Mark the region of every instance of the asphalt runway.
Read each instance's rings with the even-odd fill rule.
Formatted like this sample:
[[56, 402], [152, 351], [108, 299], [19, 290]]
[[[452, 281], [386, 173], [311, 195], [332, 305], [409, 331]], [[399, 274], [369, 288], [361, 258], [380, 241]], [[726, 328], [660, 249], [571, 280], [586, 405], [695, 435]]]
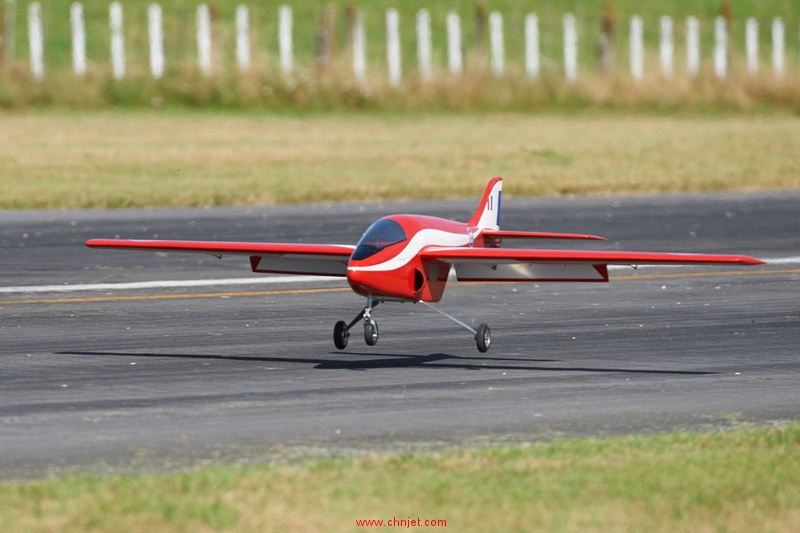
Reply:
[[[773, 261], [762, 267], [649, 268], [613, 270], [609, 284], [450, 284], [439, 307], [473, 325], [489, 323], [493, 336], [490, 352], [479, 354], [469, 333], [419, 304], [383, 304], [373, 312], [382, 333], [377, 347], [366, 347], [357, 328], [345, 352], [334, 349], [331, 331], [336, 320], [352, 318], [364, 304], [341, 280], [270, 279], [251, 273], [246, 258], [87, 249], [82, 242], [97, 237], [355, 243], [371, 221], [390, 213], [411, 212], [467, 220], [476, 201], [71, 212], [0, 212], [0, 477], [10, 479], [66, 472], [181, 468], [218, 461], [256, 461], [348, 453], [437, 449], [452, 445], [541, 440], [570, 436], [717, 428], [741, 423], [772, 424], [800, 418], [800, 193], [503, 200], [504, 229], [596, 233], [610, 241], [566, 244], [600, 249], [740, 253]], [[197, 287], [164, 282], [199, 281]], [[565, 243], [542, 242], [542, 246], [565, 247]]]

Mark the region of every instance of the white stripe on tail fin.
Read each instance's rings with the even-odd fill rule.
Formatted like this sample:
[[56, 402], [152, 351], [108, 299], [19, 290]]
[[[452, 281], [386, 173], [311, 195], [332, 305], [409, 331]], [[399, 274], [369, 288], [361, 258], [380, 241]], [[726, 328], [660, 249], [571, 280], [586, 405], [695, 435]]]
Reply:
[[501, 196], [502, 188], [502, 177], [496, 177], [489, 182], [477, 210], [467, 224], [473, 227], [477, 227], [483, 229], [489, 229], [498, 230], [500, 221]]

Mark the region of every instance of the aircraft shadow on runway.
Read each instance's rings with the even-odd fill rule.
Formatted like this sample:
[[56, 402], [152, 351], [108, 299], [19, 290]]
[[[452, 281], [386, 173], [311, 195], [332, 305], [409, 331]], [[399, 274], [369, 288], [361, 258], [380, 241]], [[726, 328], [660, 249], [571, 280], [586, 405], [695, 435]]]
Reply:
[[[111, 357], [167, 358], [228, 361], [239, 361], [259, 363], [286, 363], [290, 362], [313, 365], [318, 370], [345, 370], [366, 371], [372, 369], [403, 368], [423, 367], [437, 369], [488, 370], [562, 372], [623, 373], [665, 375], [681, 375], [694, 376], [720, 374], [722, 372], [706, 371], [655, 370], [619, 368], [598, 368], [565, 366], [559, 367], [520, 365], [486, 364], [477, 361], [518, 361], [528, 363], [536, 363], [559, 362], [559, 360], [543, 359], [497, 358], [483, 356], [477, 357], [464, 357], [441, 353], [425, 355], [414, 355], [383, 353], [367, 354], [371, 357], [380, 357], [380, 359], [350, 360], [322, 359], [289, 357], [237, 356], [228, 356], [205, 354], [137, 353], [82, 351], [63, 351], [55, 355], [69, 355]], [[330, 352], [334, 355], [358, 356], [363, 354], [352, 352]]]

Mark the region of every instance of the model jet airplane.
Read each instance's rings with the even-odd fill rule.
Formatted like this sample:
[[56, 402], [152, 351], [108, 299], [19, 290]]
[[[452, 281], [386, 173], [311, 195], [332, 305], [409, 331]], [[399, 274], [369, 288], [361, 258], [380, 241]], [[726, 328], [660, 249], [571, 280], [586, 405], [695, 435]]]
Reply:
[[580, 250], [510, 249], [499, 247], [504, 239], [606, 239], [592, 235], [538, 232], [504, 231], [499, 229], [502, 183], [502, 178], [494, 178], [489, 182], [476, 212], [466, 223], [419, 215], [393, 215], [382, 218], [370, 226], [356, 245], [279, 243], [222, 242], [155, 240], [94, 239], [85, 242], [88, 247], [202, 253], [220, 256], [229, 254], [249, 256], [253, 272], [261, 273], [301, 274], [345, 277], [353, 290], [367, 299], [366, 306], [351, 322], [338, 321], [333, 329], [334, 343], [339, 350], [347, 346], [351, 329], [363, 318], [365, 342], [375, 346], [379, 336], [378, 327], [372, 316], [372, 308], [383, 302], [421, 302], [472, 332], [479, 351], [487, 352], [491, 341], [490, 328], [484, 323], [476, 329], [431, 305], [441, 299], [452, 268], [458, 281], [504, 282], [605, 282], [609, 280], [607, 265], [678, 264], [731, 264], [750, 265], [765, 264], [761, 260], [741, 255], [695, 254]]

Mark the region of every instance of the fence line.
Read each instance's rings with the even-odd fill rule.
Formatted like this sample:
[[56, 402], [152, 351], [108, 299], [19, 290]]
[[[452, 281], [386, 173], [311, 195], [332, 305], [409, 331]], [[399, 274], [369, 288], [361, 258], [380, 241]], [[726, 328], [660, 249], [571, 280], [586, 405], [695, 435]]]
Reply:
[[[147, 9], [150, 71], [154, 79], [160, 79], [165, 71], [164, 37], [162, 9], [158, 3], [151, 3]], [[31, 2], [28, 9], [28, 33], [31, 71], [35, 79], [41, 80], [45, 75], [42, 11], [41, 2]], [[399, 25], [400, 17], [396, 8], [385, 11], [386, 35], [386, 56], [389, 86], [396, 87], [401, 83], [402, 69]], [[86, 34], [83, 5], [78, 1], [70, 4], [72, 70], [78, 77], [87, 71]], [[421, 8], [416, 15], [417, 58], [419, 75], [423, 81], [431, 80], [433, 72], [431, 22], [430, 11]], [[109, 22], [111, 33], [111, 60], [113, 77], [118, 80], [124, 78], [126, 70], [122, 5], [116, 1], [109, 5]], [[199, 71], [206, 77], [212, 74], [212, 48], [211, 14], [207, 4], [199, 4], [196, 13], [196, 36]], [[447, 67], [453, 77], [462, 77], [464, 68], [464, 56], [460, 17], [455, 11], [446, 14], [447, 50]], [[714, 19], [713, 71], [721, 81], [728, 76], [730, 58], [731, 38], [728, 22], [722, 15]], [[530, 80], [538, 79], [540, 69], [539, 24], [536, 13], [528, 13], [524, 20], [524, 48], [525, 73]], [[568, 83], [574, 82], [578, 75], [578, 32], [575, 17], [569, 12], [562, 17], [564, 75]], [[291, 75], [294, 69], [292, 8], [282, 4], [278, 9], [280, 71], [285, 76]], [[488, 17], [490, 50], [489, 69], [496, 78], [505, 74], [505, 45], [503, 19], [499, 12], [491, 12]], [[251, 64], [249, 8], [240, 4], [235, 10], [236, 64], [240, 72], [249, 71]], [[366, 41], [362, 12], [354, 10], [351, 24], [352, 62], [353, 77], [362, 84], [366, 79]], [[644, 22], [639, 15], [630, 18], [629, 59], [630, 76], [635, 80], [643, 79], [644, 72]], [[662, 77], [668, 79], [674, 77], [674, 25], [671, 17], [664, 16], [659, 18], [659, 63]], [[691, 16], [685, 20], [686, 70], [690, 76], [698, 75], [700, 64], [700, 30], [698, 18]], [[780, 78], [785, 72], [785, 28], [782, 18], [773, 18], [771, 25], [771, 64], [773, 73]], [[748, 75], [756, 75], [759, 67], [758, 22], [751, 17], [746, 19], [744, 41]], [[13, 50], [13, 43], [7, 43], [6, 51]]]

